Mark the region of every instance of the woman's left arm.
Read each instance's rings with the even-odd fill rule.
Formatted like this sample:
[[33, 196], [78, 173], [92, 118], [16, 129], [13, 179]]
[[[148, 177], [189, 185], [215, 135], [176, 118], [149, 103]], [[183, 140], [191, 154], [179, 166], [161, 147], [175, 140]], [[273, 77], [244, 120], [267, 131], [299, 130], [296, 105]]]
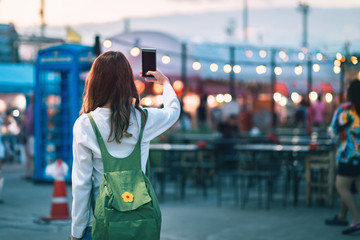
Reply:
[[[81, 124], [81, 119], [77, 119], [79, 120], [75, 122], [73, 130], [73, 158], [72, 181], [72, 194], [73, 198], [72, 207], [72, 218], [71, 233], [72, 237], [78, 238], [82, 237], [84, 231], [88, 225], [90, 220], [90, 208], [91, 210], [90, 201], [90, 195], [92, 187], [92, 174], [93, 168], [92, 157], [92, 153], [90, 149], [86, 147], [86, 142], [88, 138], [87, 131], [83, 130], [83, 124]], [[82, 118], [82, 121], [86, 121], [87, 119]]]

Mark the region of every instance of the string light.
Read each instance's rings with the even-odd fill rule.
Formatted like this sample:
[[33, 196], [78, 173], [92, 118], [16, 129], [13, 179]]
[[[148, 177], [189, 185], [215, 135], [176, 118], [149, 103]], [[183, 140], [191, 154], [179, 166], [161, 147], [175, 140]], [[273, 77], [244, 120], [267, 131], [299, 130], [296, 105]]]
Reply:
[[130, 52], [130, 54], [134, 57], [135, 57], [139, 56], [140, 52], [141, 52], [139, 48], [140, 47], [133, 47]]
[[294, 92], [291, 94], [291, 98], [294, 103], [297, 104], [301, 102], [302, 98], [297, 92]]
[[247, 50], [246, 52], [246, 56], [249, 58], [251, 58], [253, 56], [253, 52], [251, 50]]
[[226, 73], [230, 73], [232, 69], [231, 65], [227, 64], [225, 64], [223, 68], [224, 72]]
[[210, 107], [215, 107], [216, 103], [216, 100], [214, 96], [213, 95], [209, 95], [207, 98], [207, 103], [209, 106]]
[[313, 71], [315, 72], [319, 72], [320, 68], [319, 64], [314, 64], [313, 67]]
[[196, 61], [192, 64], [193, 69], [196, 71], [200, 70], [201, 68], [201, 63]]
[[238, 65], [234, 65], [233, 68], [234, 73], [239, 74], [240, 73], [242, 69], [241, 70], [241, 66]]
[[218, 71], [218, 65], [215, 63], [213, 63], [210, 65], [210, 69], [213, 73], [214, 72]]
[[273, 96], [274, 101], [279, 102], [281, 100], [282, 96], [279, 92], [275, 92]]
[[216, 100], [219, 104], [220, 103], [224, 102], [225, 99], [223, 94], [220, 94], [216, 95]]
[[224, 100], [227, 104], [228, 103], [232, 101], [232, 96], [231, 95], [227, 93], [227, 94], [224, 95]]
[[301, 75], [303, 71], [303, 70], [302, 66], [298, 65], [300, 66], [296, 66], [294, 70], [295, 74], [297, 75]]
[[322, 61], [323, 59], [323, 55], [321, 53], [317, 53], [316, 56], [316, 57], [318, 61]]
[[301, 61], [305, 59], [305, 54], [303, 52], [299, 52], [298, 55], [299, 60], [301, 60]]
[[283, 50], [282, 49], [279, 53], [279, 57], [282, 59], [284, 59], [287, 55], [285, 51]]
[[312, 90], [309, 94], [309, 99], [312, 101], [316, 101], [318, 97], [318, 96], [317, 92], [313, 91]]
[[282, 68], [280, 67], [275, 67], [274, 69], [274, 73], [277, 75], [281, 75], [282, 73]]
[[339, 74], [341, 72], [341, 68], [339, 66], [335, 66], [334, 65], [333, 70], [335, 74]]
[[264, 74], [265, 74], [267, 70], [266, 66], [262, 65], [260, 65], [256, 67], [256, 71], [259, 75]]
[[334, 66], [339, 67], [341, 66], [341, 61], [339, 60], [335, 60], [334, 62]]
[[112, 45], [112, 44], [111, 40], [106, 40], [103, 42], [103, 46], [106, 48], [110, 48]]
[[331, 103], [333, 99], [333, 95], [330, 93], [326, 93], [325, 96], [325, 100], [327, 103]]
[[267, 52], [263, 49], [262, 48], [259, 52], [259, 55], [261, 58], [265, 58], [267, 56]]
[[340, 53], [336, 53], [336, 58], [337, 60], [341, 60], [342, 58], [342, 54]]
[[165, 55], [162, 57], [162, 63], [165, 64], [169, 64], [171, 60], [169, 56]]
[[357, 57], [353, 56], [351, 58], [351, 63], [352, 61], [353, 65], [355, 65], [359, 62], [358, 61]]
[[151, 106], [153, 104], [153, 100], [149, 97], [146, 97], [142, 99], [142, 103], [146, 106]]
[[286, 106], [288, 102], [287, 98], [284, 96], [282, 96], [279, 102], [279, 105], [282, 106]]

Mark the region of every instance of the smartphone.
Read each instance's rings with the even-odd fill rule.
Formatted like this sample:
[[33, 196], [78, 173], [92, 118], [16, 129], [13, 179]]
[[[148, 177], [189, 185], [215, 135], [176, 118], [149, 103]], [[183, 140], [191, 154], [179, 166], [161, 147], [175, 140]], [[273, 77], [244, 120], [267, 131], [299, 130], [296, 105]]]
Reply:
[[149, 71], [156, 71], [156, 49], [154, 48], [142, 48], [142, 69], [143, 77], [145, 77], [149, 79], [154, 79], [156, 78], [152, 75], [147, 75], [145, 74]]

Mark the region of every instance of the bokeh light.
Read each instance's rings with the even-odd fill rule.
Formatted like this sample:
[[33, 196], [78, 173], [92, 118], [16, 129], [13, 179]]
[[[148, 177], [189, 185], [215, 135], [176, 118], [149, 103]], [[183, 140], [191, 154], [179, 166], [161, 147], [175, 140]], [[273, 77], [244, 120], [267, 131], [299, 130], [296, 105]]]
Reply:
[[234, 73], [239, 74], [240, 73], [242, 69], [241, 70], [241, 66], [238, 65], [234, 65], [233, 68]]
[[220, 94], [216, 95], [216, 100], [219, 104], [220, 103], [224, 102], [225, 99], [223, 94]]
[[279, 92], [275, 92], [273, 96], [274, 101], [279, 102], [281, 100], [282, 96]]
[[133, 47], [130, 51], [131, 56], [135, 57], [139, 56], [140, 52], [141, 52], [139, 47]]
[[110, 40], [106, 40], [103, 42], [103, 46], [106, 48], [110, 48], [112, 45], [112, 41]]
[[280, 67], [275, 67], [274, 69], [274, 73], [277, 75], [281, 75], [282, 73], [282, 68]]
[[335, 74], [339, 74], [341, 72], [341, 68], [337, 66], [334, 66], [333, 70]]
[[320, 67], [319, 64], [314, 64], [313, 67], [313, 71], [315, 72], [319, 72], [320, 71]]
[[228, 103], [232, 101], [232, 96], [228, 93], [224, 95], [224, 100], [227, 104]]
[[169, 56], [165, 55], [162, 57], [162, 63], [165, 64], [169, 64], [171, 60], [171, 58]]
[[333, 99], [333, 95], [330, 93], [326, 93], [325, 96], [325, 100], [327, 103], [331, 103]]
[[197, 61], [193, 62], [192, 66], [195, 71], [197, 71], [201, 69], [201, 63]]
[[227, 64], [225, 64], [223, 68], [224, 72], [226, 73], [230, 73], [232, 69], [231, 65]]
[[256, 67], [256, 72], [259, 74], [265, 74], [267, 70], [266, 66], [264, 65], [260, 65]]
[[295, 74], [297, 75], [301, 75], [303, 71], [303, 70], [302, 66], [296, 66], [294, 69]]
[[302, 99], [301, 95], [296, 92], [293, 92], [291, 95], [291, 100], [296, 104], [300, 103]]
[[312, 101], [316, 101], [318, 97], [318, 96], [317, 92], [313, 91], [312, 90], [309, 94], [309, 99]]
[[213, 73], [214, 72], [218, 71], [218, 65], [215, 63], [213, 63], [210, 65], [210, 69]]

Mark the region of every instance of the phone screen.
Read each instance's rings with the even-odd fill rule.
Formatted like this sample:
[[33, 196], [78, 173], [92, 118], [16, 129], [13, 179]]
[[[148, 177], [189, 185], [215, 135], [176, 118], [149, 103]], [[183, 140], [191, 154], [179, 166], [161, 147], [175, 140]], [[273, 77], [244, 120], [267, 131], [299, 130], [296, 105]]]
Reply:
[[156, 49], [150, 48], [142, 48], [142, 68], [143, 76], [147, 78], [155, 79], [153, 75], [146, 75], [146, 72], [149, 71], [156, 71]]

